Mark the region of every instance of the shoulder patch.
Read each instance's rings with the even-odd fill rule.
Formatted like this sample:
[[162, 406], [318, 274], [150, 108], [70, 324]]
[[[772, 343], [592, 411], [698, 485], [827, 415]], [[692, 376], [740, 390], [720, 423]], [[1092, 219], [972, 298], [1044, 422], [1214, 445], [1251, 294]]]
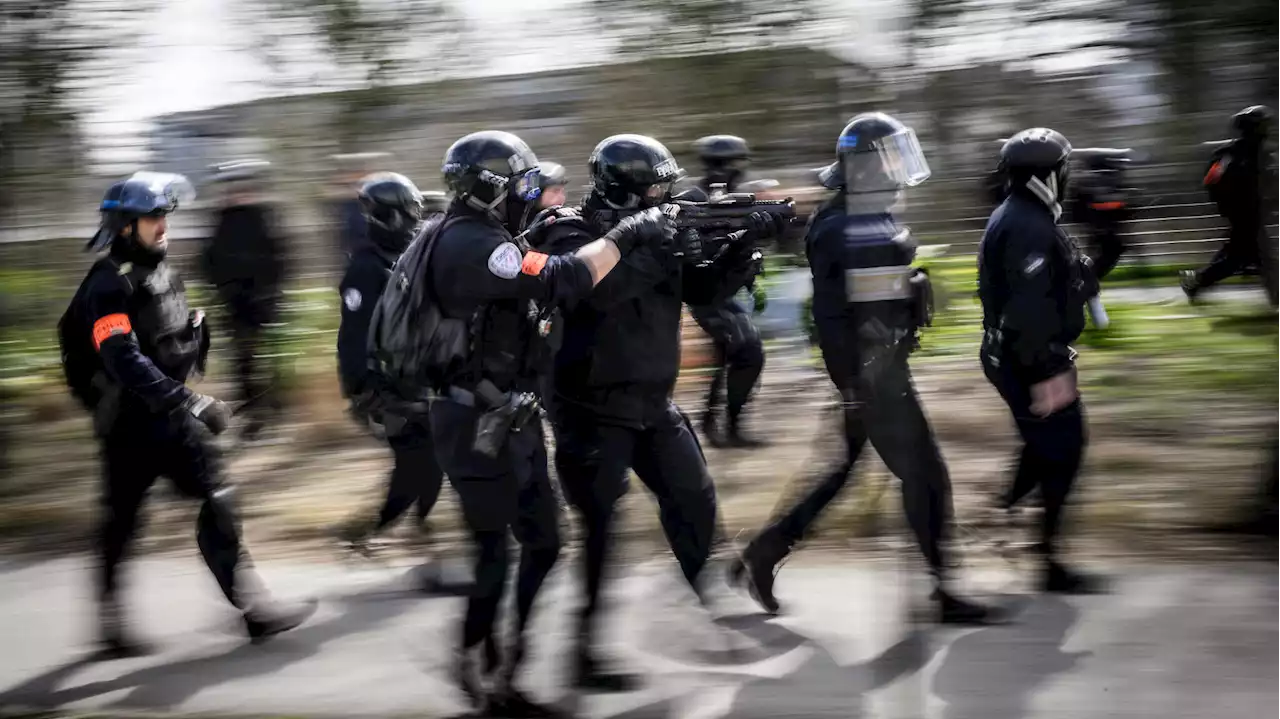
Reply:
[[343, 294], [343, 302], [347, 310], [354, 312], [358, 310], [362, 303], [362, 295], [360, 291], [353, 287], [349, 287]]
[[1038, 273], [1045, 264], [1045, 259], [1043, 255], [1036, 253], [1028, 256], [1026, 259], [1023, 270], [1024, 276], [1031, 277]]
[[487, 265], [491, 273], [503, 279], [513, 279], [520, 273], [523, 256], [519, 249], [512, 242], [504, 242], [493, 250], [488, 259]]

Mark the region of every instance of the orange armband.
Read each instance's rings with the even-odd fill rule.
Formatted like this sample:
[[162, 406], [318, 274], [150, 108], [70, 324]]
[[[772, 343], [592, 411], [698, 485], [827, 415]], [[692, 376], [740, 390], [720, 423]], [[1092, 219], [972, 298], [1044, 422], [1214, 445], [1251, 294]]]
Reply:
[[521, 267], [521, 272], [527, 275], [538, 276], [548, 261], [548, 254], [531, 251], [525, 254]]
[[127, 314], [121, 313], [115, 313], [100, 318], [93, 324], [93, 338], [95, 350], [100, 350], [101, 343], [113, 335], [128, 335], [132, 330], [131, 323]]

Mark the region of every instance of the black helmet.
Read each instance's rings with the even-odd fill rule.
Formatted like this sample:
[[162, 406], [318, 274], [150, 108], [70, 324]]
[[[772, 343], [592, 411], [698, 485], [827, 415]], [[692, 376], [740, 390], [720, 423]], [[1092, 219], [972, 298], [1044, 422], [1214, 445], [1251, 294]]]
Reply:
[[189, 203], [195, 199], [196, 194], [190, 182], [182, 175], [141, 171], [124, 180], [113, 183], [107, 190], [100, 204], [101, 223], [99, 229], [86, 245], [86, 250], [97, 251], [121, 234], [125, 227], [143, 216], [163, 216], [177, 210], [182, 203]]
[[731, 191], [750, 162], [750, 152], [746, 141], [740, 137], [729, 135], [712, 135], [701, 138], [694, 143], [699, 157], [704, 167], [706, 184], [726, 184]]
[[1255, 105], [1246, 108], [1232, 116], [1232, 128], [1242, 137], [1260, 137], [1266, 134], [1271, 120], [1271, 111], [1264, 105]]
[[819, 179], [824, 186], [833, 189], [843, 188], [852, 193], [874, 193], [895, 192], [905, 186], [915, 186], [925, 181], [931, 173], [914, 131], [895, 118], [884, 113], [875, 112], [856, 115], [842, 130], [836, 145], [836, 161], [821, 171]]
[[749, 147], [743, 138], [731, 135], [712, 135], [700, 138], [694, 143], [700, 159], [705, 162], [746, 159], [750, 157]]
[[540, 187], [544, 190], [547, 188], [555, 186], [563, 186], [567, 184], [567, 174], [564, 167], [558, 163], [550, 162], [542, 162], [539, 167], [540, 171]]
[[381, 172], [363, 178], [357, 194], [363, 213], [370, 226], [370, 238], [384, 248], [399, 252], [407, 246], [424, 213], [424, 202], [422, 194], [409, 178], [396, 173]]
[[[1047, 203], [1061, 201], [1065, 196], [1068, 183], [1070, 166], [1067, 161], [1073, 151], [1070, 142], [1060, 133], [1048, 128], [1031, 128], [1017, 133], [1004, 144], [1000, 152], [1000, 167], [1005, 171], [1011, 188], [1030, 184], [1032, 191]], [[1032, 183], [1033, 178], [1040, 184]]]
[[455, 197], [475, 209], [485, 211], [513, 232], [518, 232], [527, 218], [527, 212], [541, 193], [537, 157], [524, 141], [514, 134], [498, 131], [482, 131], [467, 135], [455, 142], [446, 152], [442, 169], [446, 184]]
[[605, 139], [596, 146], [588, 160], [594, 194], [616, 209], [626, 209], [659, 204], [668, 198], [672, 184], [685, 175], [674, 158], [664, 145], [652, 138], [633, 134], [619, 134]]

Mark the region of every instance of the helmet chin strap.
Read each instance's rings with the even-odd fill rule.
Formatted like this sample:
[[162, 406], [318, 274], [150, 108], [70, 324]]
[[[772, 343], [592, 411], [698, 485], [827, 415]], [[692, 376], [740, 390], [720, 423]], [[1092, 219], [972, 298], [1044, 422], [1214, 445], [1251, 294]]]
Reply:
[[1051, 172], [1047, 178], [1047, 182], [1033, 175], [1026, 183], [1027, 188], [1050, 209], [1056, 223], [1060, 218], [1063, 211], [1057, 200], [1058, 194], [1057, 172]]

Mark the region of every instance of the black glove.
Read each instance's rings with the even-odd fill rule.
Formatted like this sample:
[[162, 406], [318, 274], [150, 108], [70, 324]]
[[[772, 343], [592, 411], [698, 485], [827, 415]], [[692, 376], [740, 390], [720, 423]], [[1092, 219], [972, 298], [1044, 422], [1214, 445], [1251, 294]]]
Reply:
[[187, 412], [193, 417], [204, 424], [213, 434], [217, 435], [225, 431], [230, 421], [232, 413], [226, 404], [210, 396], [194, 393], [180, 404], [179, 410]]
[[676, 229], [674, 221], [664, 213], [661, 208], [654, 207], [643, 210], [624, 218], [602, 237], [617, 245], [621, 254], [625, 255], [640, 246], [662, 247], [671, 244], [675, 237]]
[[752, 238], [761, 240], [770, 238], [779, 233], [780, 229], [778, 220], [771, 213], [758, 211], [750, 214], [744, 220], [745, 228]]

